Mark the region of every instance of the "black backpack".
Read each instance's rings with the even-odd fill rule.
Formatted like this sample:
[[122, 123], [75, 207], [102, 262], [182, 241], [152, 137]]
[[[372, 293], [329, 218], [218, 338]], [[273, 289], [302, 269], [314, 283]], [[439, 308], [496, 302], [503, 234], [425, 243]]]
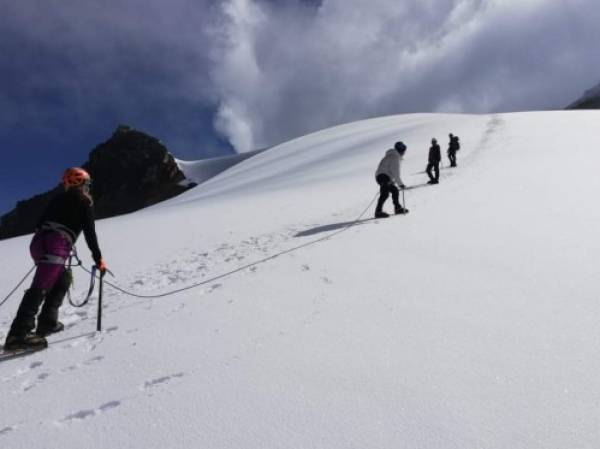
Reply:
[[458, 151], [460, 149], [460, 145], [458, 136], [454, 136], [453, 139], [453, 146], [455, 151]]

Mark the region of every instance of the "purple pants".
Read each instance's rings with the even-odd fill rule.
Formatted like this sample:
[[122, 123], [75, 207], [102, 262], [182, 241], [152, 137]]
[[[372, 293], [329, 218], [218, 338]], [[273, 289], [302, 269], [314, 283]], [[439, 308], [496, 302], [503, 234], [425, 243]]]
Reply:
[[59, 232], [51, 231], [41, 231], [35, 234], [30, 245], [30, 253], [37, 266], [36, 272], [31, 287], [48, 291], [53, 287], [63, 274], [65, 270], [64, 262], [69, 256], [71, 249], [71, 244], [67, 238]]

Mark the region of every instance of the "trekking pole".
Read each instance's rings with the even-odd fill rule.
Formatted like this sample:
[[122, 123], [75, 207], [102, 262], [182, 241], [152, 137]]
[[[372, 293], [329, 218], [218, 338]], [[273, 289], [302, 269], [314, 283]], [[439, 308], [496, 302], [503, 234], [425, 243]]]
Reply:
[[405, 196], [405, 188], [403, 188], [402, 191], [402, 197], [403, 209], [406, 209]]
[[104, 271], [101, 271], [100, 276], [99, 290], [98, 299], [97, 325], [97, 331], [101, 333], [102, 327], [102, 307], [103, 287], [103, 283]]

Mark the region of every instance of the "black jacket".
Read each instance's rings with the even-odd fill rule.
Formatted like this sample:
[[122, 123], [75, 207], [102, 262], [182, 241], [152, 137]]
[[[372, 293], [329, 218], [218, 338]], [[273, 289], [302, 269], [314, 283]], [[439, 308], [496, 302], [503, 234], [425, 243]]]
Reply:
[[83, 231], [86, 242], [92, 254], [95, 263], [98, 264], [102, 257], [95, 230], [94, 213], [92, 201], [80, 191], [76, 189], [70, 189], [55, 196], [48, 205], [37, 224], [36, 229], [52, 229], [55, 223], [61, 225], [60, 231], [68, 234], [74, 244], [80, 234]]
[[459, 150], [460, 148], [459, 138], [456, 136], [452, 136], [454, 137], [450, 140], [448, 150], [449, 153], [453, 153]]
[[437, 144], [432, 144], [432, 145], [429, 150], [428, 162], [431, 163], [439, 163], [441, 160], [441, 153], [440, 146]]

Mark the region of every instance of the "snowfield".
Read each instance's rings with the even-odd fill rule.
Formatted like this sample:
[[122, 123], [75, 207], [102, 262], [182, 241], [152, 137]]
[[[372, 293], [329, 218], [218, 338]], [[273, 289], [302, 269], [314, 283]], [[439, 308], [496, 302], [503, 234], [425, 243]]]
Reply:
[[[598, 292], [600, 193], [600, 111], [569, 111], [480, 115], [414, 114], [377, 118], [331, 128], [270, 148], [238, 163], [178, 197], [135, 213], [97, 222], [98, 235], [106, 261], [117, 277], [108, 281], [141, 295], [166, 292], [204, 281], [277, 254], [282, 255], [178, 294], [156, 299], [134, 298], [105, 286], [104, 332], [95, 333], [96, 299], [80, 310], [66, 304], [61, 311], [67, 330], [51, 337], [49, 350], [0, 363], [0, 447], [9, 449], [202, 448], [347, 448], [532, 449], [597, 448], [600, 444], [600, 298]], [[402, 169], [408, 215], [372, 221], [377, 186], [373, 174], [382, 155], [399, 139], [409, 146]], [[27, 248], [30, 236], [0, 242], [3, 266], [0, 272], [1, 300], [31, 266]], [[439, 186], [427, 186], [424, 171], [431, 137], [441, 142], [445, 160]], [[0, 338], [4, 339], [24, 288], [0, 309]], [[450, 169], [445, 155], [449, 131], [461, 137], [457, 168]], [[73, 297], [80, 299], [87, 288], [87, 274], [78, 270]], [[78, 251], [88, 265], [91, 259], [81, 238]]]
[[234, 165], [242, 161], [259, 153], [265, 150], [257, 150], [249, 152], [227, 156], [218, 157], [195, 161], [176, 160], [179, 169], [184, 173], [186, 180], [182, 182], [186, 184], [191, 182], [198, 184], [202, 183]]

